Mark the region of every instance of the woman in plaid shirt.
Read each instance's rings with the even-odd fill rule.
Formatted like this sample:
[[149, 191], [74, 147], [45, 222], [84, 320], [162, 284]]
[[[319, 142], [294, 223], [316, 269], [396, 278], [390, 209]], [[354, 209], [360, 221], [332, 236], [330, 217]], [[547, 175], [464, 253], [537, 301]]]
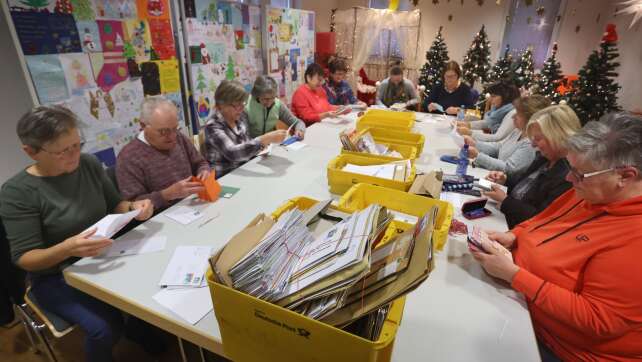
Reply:
[[240, 166], [254, 157], [265, 147], [271, 143], [281, 143], [286, 136], [286, 130], [276, 130], [254, 138], [250, 137], [247, 114], [243, 112], [248, 96], [242, 84], [236, 81], [224, 80], [215, 91], [215, 111], [206, 124], [204, 129], [205, 133], [206, 157], [215, 172], [217, 178], [221, 177]]

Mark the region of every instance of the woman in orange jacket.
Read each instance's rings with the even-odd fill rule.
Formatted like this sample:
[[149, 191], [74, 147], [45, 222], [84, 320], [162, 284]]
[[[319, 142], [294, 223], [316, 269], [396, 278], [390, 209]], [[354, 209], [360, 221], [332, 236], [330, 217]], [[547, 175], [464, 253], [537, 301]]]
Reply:
[[[482, 244], [484, 251], [473, 248], [471, 252], [489, 274], [509, 282], [513, 288], [526, 296], [543, 360], [594, 361], [600, 360], [627, 361], [642, 359], [642, 236], [642, 118], [617, 113], [600, 122], [590, 122], [568, 141], [570, 170], [566, 179], [574, 185], [540, 214], [518, 225], [507, 233], [489, 232], [489, 239]], [[513, 253], [506, 253], [504, 248], [510, 249]]]

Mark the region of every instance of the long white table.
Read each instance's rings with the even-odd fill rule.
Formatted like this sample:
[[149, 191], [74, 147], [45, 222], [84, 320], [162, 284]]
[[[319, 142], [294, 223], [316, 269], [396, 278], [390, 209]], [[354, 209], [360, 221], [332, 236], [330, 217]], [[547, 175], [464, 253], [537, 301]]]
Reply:
[[[308, 196], [316, 199], [339, 198], [328, 191], [326, 169], [327, 162], [339, 153], [338, 133], [349, 125], [320, 124], [309, 127], [305, 141], [309, 146], [297, 151], [276, 147], [271, 156], [253, 160], [219, 180], [222, 185], [239, 187], [240, 191], [230, 199], [222, 199], [210, 204], [203, 204], [189, 198], [178, 204], [192, 206], [204, 213], [205, 217], [187, 226], [181, 225], [160, 214], [130, 232], [142, 235], [164, 235], [169, 239], [163, 252], [110, 259], [83, 259], [65, 270], [65, 278], [70, 285], [197, 345], [224, 356], [219, 328], [213, 311], [194, 326], [151, 299], [159, 290], [158, 281], [177, 245], [208, 245], [218, 249], [260, 212], [270, 213], [289, 199], [298, 196]], [[493, 281], [465, 251], [465, 246], [451, 239], [443, 252], [436, 254], [436, 268], [424, 284], [408, 296], [402, 322], [396, 340], [393, 355], [393, 361], [510, 361], [517, 356], [524, 361], [540, 361], [529, 315], [523, 300], [509, 288]], [[457, 148], [447, 135], [446, 126], [429, 118], [416, 124], [416, 130], [427, 135], [424, 152], [416, 164], [423, 171], [440, 168], [447, 172], [454, 172], [454, 166], [438, 161], [442, 153], [457, 153]], [[503, 216], [495, 209], [492, 216], [469, 223], [500, 230], [506, 229]], [[482, 176], [487, 172], [470, 168], [469, 175]]]

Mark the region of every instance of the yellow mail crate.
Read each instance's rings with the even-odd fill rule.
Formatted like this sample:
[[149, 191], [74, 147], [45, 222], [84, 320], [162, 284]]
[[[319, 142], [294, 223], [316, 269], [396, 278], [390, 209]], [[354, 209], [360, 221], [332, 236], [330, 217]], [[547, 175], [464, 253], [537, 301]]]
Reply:
[[[394, 300], [377, 341], [371, 341], [273, 304], [259, 299], [228, 287], [215, 281], [210, 269], [206, 275], [211, 294], [215, 313], [221, 333], [225, 355], [233, 361], [248, 362], [290, 362], [309, 361], [322, 362], [326, 361], [341, 362], [385, 362], [390, 361], [397, 331], [401, 321], [405, 302], [405, 296]], [[277, 218], [285, 212], [295, 207], [306, 210], [318, 201], [300, 196], [289, 201], [274, 212], [271, 217]], [[348, 211], [342, 207], [330, 206], [341, 211]]]
[[423, 151], [425, 141], [425, 137], [423, 134], [403, 131], [398, 131], [391, 129], [375, 127], [360, 129], [358, 135], [359, 137], [368, 132], [371, 134], [375, 142], [385, 144], [406, 145], [416, 147], [417, 151], [417, 156], [420, 157]]
[[365, 152], [360, 152], [348, 151], [342, 148], [341, 154], [348, 154], [368, 156], [377, 156], [390, 158], [392, 160], [408, 159], [412, 160], [417, 159], [418, 155], [416, 147], [408, 145], [398, 144], [391, 144], [387, 143], [377, 142], [378, 144], [382, 144], [388, 147], [388, 149], [400, 153], [402, 157], [396, 157], [375, 155]]
[[408, 132], [412, 129], [415, 121], [415, 112], [400, 112], [376, 109], [369, 110], [357, 120], [357, 130], [360, 131], [363, 129], [370, 127], [376, 127]]
[[[372, 204], [378, 204], [384, 206], [389, 209], [417, 217], [421, 217], [427, 213], [433, 206], [437, 206], [439, 210], [437, 216], [433, 236], [434, 247], [438, 250], [442, 250], [447, 241], [450, 227], [453, 215], [453, 208], [451, 204], [447, 202], [382, 187], [362, 183], [354, 186], [341, 197], [338, 206], [339, 208], [353, 212], [361, 210]], [[383, 242], [387, 241], [385, 237]]]
[[354, 185], [360, 183], [367, 183], [403, 191], [407, 191], [411, 186], [415, 179], [416, 175], [416, 170], [413, 162], [411, 160], [411, 171], [409, 177], [404, 181], [399, 181], [381, 178], [365, 175], [343, 171], [343, 167], [348, 163], [362, 166], [371, 165], [383, 164], [392, 162], [391, 158], [373, 155], [366, 156], [349, 154], [343, 154], [336, 157], [329, 162], [327, 169], [327, 175], [331, 193], [341, 195]]

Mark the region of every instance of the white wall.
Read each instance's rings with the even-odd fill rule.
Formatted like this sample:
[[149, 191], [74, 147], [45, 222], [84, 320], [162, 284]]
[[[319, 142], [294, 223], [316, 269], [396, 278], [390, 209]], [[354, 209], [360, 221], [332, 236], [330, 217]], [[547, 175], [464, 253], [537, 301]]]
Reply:
[[315, 11], [315, 28], [316, 32], [326, 32], [330, 31], [330, 25], [331, 9], [338, 7], [338, 0], [300, 0], [297, 4], [299, 8], [306, 10]]
[[1, 65], [0, 70], [0, 109], [3, 113], [0, 117], [0, 184], [4, 183], [10, 177], [29, 164], [30, 159], [21, 151], [15, 128], [19, 118], [32, 107], [33, 103], [27, 87], [25, 77], [19, 62], [17, 53], [11, 37], [4, 12], [4, 8], [0, 7], [0, 61]]

